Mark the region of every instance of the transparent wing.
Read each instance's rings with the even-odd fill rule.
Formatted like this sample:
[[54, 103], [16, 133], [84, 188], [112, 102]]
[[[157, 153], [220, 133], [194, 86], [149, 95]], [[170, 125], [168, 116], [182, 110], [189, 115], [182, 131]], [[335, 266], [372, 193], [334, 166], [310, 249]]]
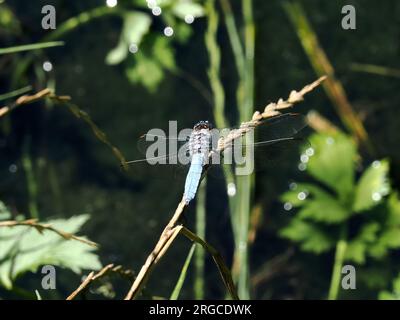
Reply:
[[[261, 171], [278, 165], [283, 162], [287, 162], [287, 159], [292, 158], [293, 154], [298, 152], [299, 147], [305, 140], [297, 135], [306, 125], [305, 117], [298, 114], [288, 113], [266, 120], [243, 138], [235, 140], [231, 144], [227, 145], [222, 158], [219, 163], [226, 163], [232, 165], [233, 169], [242, 166], [250, 160], [254, 163], [252, 171]], [[210, 175], [222, 178], [221, 170], [215, 170], [211, 167]], [[217, 176], [214, 172], [218, 172]]]
[[[291, 140], [304, 128], [306, 127], [306, 120], [304, 116], [299, 114], [291, 113], [287, 113], [262, 121], [261, 125], [258, 126], [246, 135], [253, 135], [254, 142], [249, 142], [249, 139], [242, 143], [243, 147], [250, 144], [254, 146], [267, 146], [284, 141]], [[233, 128], [229, 130], [236, 130], [239, 128]]]
[[138, 150], [145, 157], [127, 161], [127, 162], [132, 172], [140, 175], [144, 175], [149, 178], [154, 179], [166, 179], [183, 180], [188, 168], [188, 164], [190, 164], [190, 156], [188, 152], [188, 143], [186, 140], [163, 136], [146, 134], [142, 136], [138, 139], [137, 146]]
[[187, 149], [187, 144], [189, 140], [189, 136], [187, 135], [179, 137], [172, 137], [163, 135], [147, 133], [141, 136], [137, 141], [137, 147], [140, 153], [147, 156], [148, 153], [155, 148], [157, 148], [160, 154], [157, 156], [172, 156], [179, 153], [182, 147], [186, 146]]

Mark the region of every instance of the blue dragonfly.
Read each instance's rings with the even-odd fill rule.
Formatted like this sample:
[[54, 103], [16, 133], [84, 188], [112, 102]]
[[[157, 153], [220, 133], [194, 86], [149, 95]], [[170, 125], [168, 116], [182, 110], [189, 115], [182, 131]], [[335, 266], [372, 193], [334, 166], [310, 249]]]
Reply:
[[[205, 121], [201, 121], [195, 124], [192, 130], [178, 136], [175, 135], [171, 136], [156, 134], [150, 132], [141, 136], [138, 142], [138, 146], [141, 151], [146, 153], [146, 158], [128, 161], [127, 164], [137, 165], [144, 163], [161, 168], [160, 164], [178, 165], [176, 166], [181, 169], [174, 170], [176, 176], [184, 176], [181, 171], [182, 167], [189, 166], [186, 177], [183, 196], [183, 200], [188, 204], [194, 199], [204, 170], [205, 166], [214, 166], [215, 164], [226, 163], [220, 158], [227, 158], [227, 154], [230, 160], [229, 164], [233, 166], [238, 165], [231, 158], [235, 158], [232, 153], [243, 154], [245, 150], [262, 147], [270, 147], [268, 149], [257, 151], [257, 154], [264, 153], [269, 156], [273, 154], [271, 147], [281, 145], [286, 142], [294, 142], [300, 140], [296, 136], [306, 125], [304, 117], [298, 114], [286, 113], [265, 120], [263, 124], [257, 128], [257, 137], [261, 139], [256, 141], [242, 141], [238, 144], [232, 143], [224, 146], [224, 151], [222, 155], [216, 152], [220, 138], [239, 128], [232, 128], [221, 130], [213, 130], [211, 122]], [[174, 148], [167, 148], [167, 143], [169, 147], [173, 144]], [[282, 147], [286, 148], [289, 144], [286, 144]], [[269, 157], [260, 157], [264, 159]], [[218, 157], [211, 157], [215, 155]]]

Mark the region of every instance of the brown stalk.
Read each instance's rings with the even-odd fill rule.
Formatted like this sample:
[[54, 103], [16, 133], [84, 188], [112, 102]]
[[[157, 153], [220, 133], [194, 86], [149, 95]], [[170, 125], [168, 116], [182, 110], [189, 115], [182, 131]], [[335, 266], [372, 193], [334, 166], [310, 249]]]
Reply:
[[62, 237], [67, 240], [75, 240], [84, 243], [93, 247], [98, 247], [98, 244], [89, 240], [82, 238], [70, 233], [59, 230], [55, 228], [50, 224], [45, 224], [37, 222], [37, 219], [29, 219], [21, 221], [14, 220], [0, 221], [0, 227], [27, 226], [35, 228], [38, 232], [42, 233], [45, 230], [51, 231], [56, 233]]
[[84, 280], [74, 292], [69, 295], [66, 299], [67, 300], [72, 300], [92, 283], [97, 280], [104, 277], [110, 273], [116, 273], [131, 280], [133, 277], [134, 279], [133, 272], [130, 270], [124, 270], [121, 265], [115, 266], [113, 265], [115, 264], [108, 264], [96, 273], [92, 271]]

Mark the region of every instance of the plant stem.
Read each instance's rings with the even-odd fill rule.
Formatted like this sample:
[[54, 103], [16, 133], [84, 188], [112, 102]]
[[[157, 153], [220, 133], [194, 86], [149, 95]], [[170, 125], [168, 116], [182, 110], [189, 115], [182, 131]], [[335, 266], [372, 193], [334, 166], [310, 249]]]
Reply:
[[41, 49], [58, 46], [63, 46], [65, 42], [61, 41], [56, 41], [52, 42], [42, 42], [17, 46], [4, 48], [0, 48], [0, 55], [14, 53], [26, 51], [36, 50]]
[[[215, 0], [208, 0], [205, 7], [208, 20], [207, 29], [205, 35], [205, 44], [208, 52], [209, 62], [208, 76], [213, 96], [213, 114], [216, 126], [221, 129], [229, 127], [226, 120], [224, 111], [225, 105], [225, 95], [222, 83], [219, 75], [220, 71], [221, 54], [217, 39], [217, 31], [219, 22], [218, 13], [215, 7]], [[235, 179], [231, 167], [228, 165], [222, 165], [223, 170], [227, 187], [228, 188], [231, 184], [235, 185]], [[230, 208], [234, 208], [233, 198], [229, 196], [229, 204]], [[232, 227], [235, 234], [236, 224], [232, 222]], [[233, 209], [230, 209], [231, 214]]]
[[[206, 231], [206, 177], [205, 177], [199, 187], [196, 204], [196, 233], [200, 238], [205, 239]], [[200, 245], [195, 252], [195, 272], [194, 289], [194, 293], [195, 299], [200, 300], [204, 300], [204, 275], [205, 255], [205, 251]]]
[[0, 101], [6, 100], [22, 94], [24, 94], [32, 90], [32, 86], [29, 85], [24, 87], [7, 93], [0, 95]]
[[347, 245], [347, 231], [346, 226], [343, 226], [341, 232], [341, 236], [338, 242], [337, 241], [335, 256], [334, 265], [332, 274], [330, 287], [328, 297], [329, 300], [336, 300], [338, 296], [340, 287], [341, 275], [342, 267], [344, 262], [344, 258]]
[[170, 300], [178, 300], [184, 281], [186, 277], [187, 271], [197, 244], [192, 244], [191, 248], [185, 261], [183, 266], [178, 280], [170, 297]]
[[[237, 176], [237, 202], [235, 208], [236, 210], [235, 215], [239, 228], [236, 243], [233, 272], [237, 282], [239, 296], [243, 299], [249, 299], [249, 272], [248, 241], [249, 225], [251, 209], [252, 186], [254, 179], [254, 175]], [[238, 103], [240, 122], [242, 122], [246, 119], [251, 118], [253, 112], [254, 100], [254, 58], [255, 36], [255, 30], [251, 0], [242, 0], [242, 7], [244, 23], [244, 69], [240, 79], [238, 87]]]
[[29, 210], [31, 218], [35, 219], [39, 219], [39, 212], [37, 204], [37, 185], [35, 177], [32, 163], [31, 158], [29, 152], [29, 138], [27, 138], [24, 148], [24, 151], [22, 157], [22, 164], [26, 175], [26, 179], [29, 201]]

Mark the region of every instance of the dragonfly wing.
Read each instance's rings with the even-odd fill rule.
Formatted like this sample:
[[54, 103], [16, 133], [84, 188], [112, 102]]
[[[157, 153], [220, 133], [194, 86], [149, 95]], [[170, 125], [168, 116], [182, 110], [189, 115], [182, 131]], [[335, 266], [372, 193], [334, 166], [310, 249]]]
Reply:
[[[224, 152], [224, 156], [220, 161], [224, 163], [231, 163], [234, 169], [240, 166], [245, 160], [244, 155], [246, 150], [250, 155], [248, 159], [254, 160], [254, 171], [261, 171], [267, 168], [276, 166], [297, 153], [301, 144], [306, 142], [306, 139], [296, 136], [306, 125], [305, 117], [301, 115], [297, 114], [288, 113], [266, 120], [259, 126], [257, 126], [253, 132], [253, 137], [248, 134], [241, 139], [237, 139], [227, 146]], [[213, 174], [210, 170], [212, 176]]]
[[188, 136], [180, 137], [171, 137], [163, 135], [151, 134], [143, 134], [137, 141], [137, 148], [141, 154], [148, 156], [148, 153], [155, 149], [157, 149], [159, 153], [159, 156], [176, 154], [183, 151], [180, 150], [188, 143]]
[[129, 161], [127, 163], [133, 172], [140, 176], [145, 176], [151, 179], [182, 180], [187, 170], [187, 166], [190, 162], [190, 157], [188, 153], [187, 143], [174, 150], [169, 150], [168, 145], [166, 146], [162, 144], [154, 144], [154, 140], [146, 149], [142, 151], [146, 156], [145, 158], [141, 158]]

